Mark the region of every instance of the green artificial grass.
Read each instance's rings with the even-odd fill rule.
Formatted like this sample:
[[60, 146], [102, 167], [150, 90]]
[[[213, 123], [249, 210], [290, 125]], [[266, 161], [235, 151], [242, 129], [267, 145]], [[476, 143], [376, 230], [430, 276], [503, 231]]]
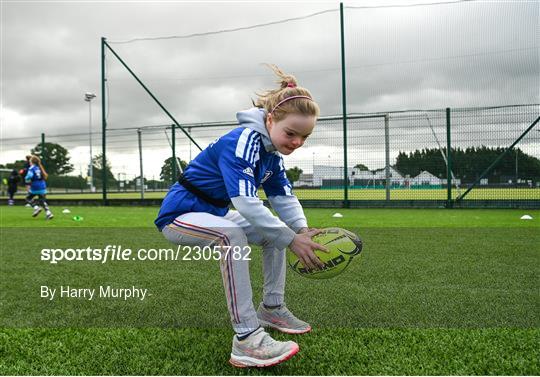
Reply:
[[[516, 188], [512, 187], [502, 188], [488, 188], [476, 187], [463, 200], [515, 200], [519, 199], [534, 200], [540, 200], [540, 188]], [[391, 188], [390, 193], [391, 200], [447, 200], [447, 190], [443, 188]], [[305, 189], [297, 187], [294, 191], [298, 199], [309, 200], [344, 200], [344, 188]], [[383, 188], [349, 188], [348, 193], [350, 200], [385, 200], [387, 191]], [[101, 192], [92, 193], [88, 192], [84, 193], [75, 192], [67, 193], [61, 188], [52, 188], [47, 196], [51, 199], [95, 199], [99, 200], [103, 197]], [[111, 188], [107, 195], [109, 199], [140, 199], [140, 192], [133, 191], [127, 192], [115, 191], [115, 188]], [[166, 191], [146, 191], [143, 196], [148, 199], [159, 199], [165, 197]], [[459, 190], [452, 188], [452, 198], [457, 198], [465, 189]], [[18, 191], [16, 198], [23, 199], [25, 194], [23, 189]], [[258, 195], [262, 198], [266, 198], [264, 191], [259, 188]]]
[[[309, 208], [304, 210], [310, 227], [326, 227], [337, 226], [346, 228], [351, 227], [356, 227], [361, 229], [365, 227], [510, 227], [540, 227], [540, 210], [508, 209], [358, 209], [315, 209]], [[82, 206], [50, 207], [56, 217], [51, 221], [46, 221], [42, 212], [36, 219], [31, 217], [32, 209], [20, 206], [0, 206], [0, 224], [4, 227], [153, 227], [153, 222], [159, 212], [159, 207], [100, 207]], [[533, 220], [519, 220], [524, 213], [532, 216]], [[79, 222], [73, 220], [73, 216], [82, 216], [83, 220]], [[340, 213], [344, 216], [338, 219], [331, 216], [336, 213]], [[61, 212], [66, 208], [70, 210], [69, 215]]]
[[[301, 353], [282, 365], [266, 370], [239, 370], [227, 365], [232, 338], [218, 264], [211, 261], [118, 261], [101, 264], [95, 261], [63, 261], [54, 265], [40, 260], [40, 249], [116, 245], [134, 248], [171, 247], [151, 224], [158, 208], [71, 207], [70, 215], [63, 215], [60, 208], [55, 208], [56, 219], [30, 218], [31, 210], [23, 207], [1, 207], [0, 374], [49, 375], [53, 374], [122, 375], [145, 374], [168, 375], [264, 374], [277, 375], [394, 375], [411, 374], [538, 375], [540, 371], [539, 291], [540, 253], [539, 211], [507, 210], [384, 210], [305, 209], [312, 227], [340, 226], [355, 231], [364, 241], [364, 251], [343, 274], [331, 280], [317, 281], [305, 279], [288, 270], [286, 301], [293, 312], [313, 325], [314, 331], [301, 337], [271, 332], [278, 340], [292, 339], [300, 343]], [[104, 299], [91, 301], [70, 299], [48, 301], [39, 297], [40, 285], [57, 286], [68, 285], [80, 287], [105, 285], [146, 287], [152, 294], [145, 301]], [[260, 249], [254, 246], [250, 266], [255, 304], [261, 300], [262, 275]], [[527, 212], [534, 220], [519, 220]], [[332, 218], [334, 212], [341, 212], [344, 218]], [[72, 221], [74, 215], [85, 217], [83, 221]]]
[[302, 336], [287, 336], [271, 331], [271, 335], [280, 340], [292, 339], [300, 343], [300, 352], [287, 362], [268, 369], [236, 369], [227, 364], [231, 343], [231, 331], [222, 329], [11, 329], [0, 333], [1, 354], [0, 371], [2, 375], [167, 375], [537, 375], [540, 368], [538, 354], [539, 329], [353, 329], [347, 328], [315, 330]]

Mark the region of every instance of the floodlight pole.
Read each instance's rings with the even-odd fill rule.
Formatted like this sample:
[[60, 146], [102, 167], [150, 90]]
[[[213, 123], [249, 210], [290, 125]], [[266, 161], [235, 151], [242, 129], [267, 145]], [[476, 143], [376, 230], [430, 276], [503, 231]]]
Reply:
[[90, 157], [89, 166], [89, 170], [88, 174], [90, 179], [89, 185], [90, 183], [90, 192], [94, 192], [95, 190], [93, 182], [93, 166], [92, 137], [92, 118], [91, 101], [96, 97], [95, 94], [87, 92], [85, 96], [84, 100], [89, 103], [89, 151]]
[[89, 165], [90, 189], [91, 192], [94, 192], [93, 177], [93, 163], [92, 158], [93, 160], [92, 143], [92, 120], [91, 115], [92, 117], [91, 108], [91, 99], [88, 100], [89, 106], [89, 152], [90, 156]]
[[107, 178], [106, 165], [107, 167], [106, 158], [106, 91], [105, 87], [106, 83], [105, 70], [105, 52], [106, 38], [102, 36], [101, 41], [101, 82], [102, 122], [102, 193], [103, 205], [107, 206], [109, 204], [107, 198]]

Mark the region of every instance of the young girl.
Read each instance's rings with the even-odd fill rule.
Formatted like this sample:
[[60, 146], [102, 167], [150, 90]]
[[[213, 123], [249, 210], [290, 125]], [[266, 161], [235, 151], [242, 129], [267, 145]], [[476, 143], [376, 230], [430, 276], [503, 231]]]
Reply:
[[[239, 127], [220, 137], [198, 155], [187, 167], [177, 183], [173, 185], [164, 200], [155, 223], [158, 228], [168, 240], [177, 245], [207, 247], [220, 251], [220, 265], [230, 318], [236, 334], [233, 339], [230, 363], [237, 367], [265, 367], [275, 365], [288, 359], [298, 352], [299, 346], [293, 341], [283, 342], [274, 340], [261, 326], [270, 327], [286, 333], [301, 334], [311, 331], [310, 325], [294, 316], [285, 306], [284, 299], [286, 264], [285, 248], [289, 247], [308, 268], [322, 268], [323, 264], [312, 251], [327, 249], [310, 240], [319, 230], [309, 229], [301, 205], [292, 192], [292, 187], [286, 176], [282, 155], [288, 155], [301, 146], [314, 129], [319, 109], [308, 90], [298, 86], [294, 76], [288, 75], [275, 66], [270, 66], [279, 78], [280, 88], [260, 94], [254, 108], [237, 113]], [[263, 300], [256, 311], [253, 304], [249, 270], [249, 243], [262, 246], [264, 279]], [[272, 207], [280, 218], [275, 217], [257, 196], [257, 189], [261, 184]], [[228, 210], [231, 203], [237, 210]]]
[[[28, 170], [30, 166], [30, 159], [33, 155], [26, 155], [25, 157], [26, 161], [23, 168], [19, 171], [20, 177], [24, 180], [28, 172]], [[25, 207], [32, 207], [30, 202], [26, 199], [30, 193], [30, 183], [25, 182], [26, 194], [26, 195], [25, 199], [26, 203]]]
[[9, 177], [8, 178], [8, 193], [9, 197], [8, 201], [8, 205], [14, 205], [14, 195], [17, 191], [17, 187], [20, 179], [19, 175], [16, 169], [13, 169]]
[[[46, 193], [47, 193], [45, 180], [46, 180], [48, 176], [38, 156], [32, 155], [30, 158], [30, 166], [25, 177], [25, 182], [30, 184], [29, 192], [26, 198], [27, 202], [33, 206], [34, 210], [31, 216], [35, 217], [42, 211], [42, 207], [46, 212], [46, 219], [49, 220], [53, 218], [53, 215], [50, 210], [46, 201]], [[38, 197], [37, 201], [32, 198], [37, 195]]]

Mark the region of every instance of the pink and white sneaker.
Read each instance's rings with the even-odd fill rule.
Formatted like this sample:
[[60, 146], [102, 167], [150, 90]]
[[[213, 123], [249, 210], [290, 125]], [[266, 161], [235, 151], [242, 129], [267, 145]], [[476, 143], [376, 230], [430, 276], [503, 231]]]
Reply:
[[298, 344], [292, 341], [283, 342], [274, 340], [269, 334], [265, 332], [263, 328], [260, 328], [243, 340], [239, 340], [235, 334], [233, 340], [231, 356], [229, 363], [234, 366], [239, 368], [256, 367], [261, 368], [274, 366], [289, 359], [296, 354], [299, 350]]
[[299, 319], [290, 312], [284, 304], [281, 307], [273, 309], [268, 309], [261, 303], [257, 311], [257, 315], [260, 325], [264, 327], [269, 327], [288, 334], [302, 334], [311, 331], [311, 326], [307, 323]]

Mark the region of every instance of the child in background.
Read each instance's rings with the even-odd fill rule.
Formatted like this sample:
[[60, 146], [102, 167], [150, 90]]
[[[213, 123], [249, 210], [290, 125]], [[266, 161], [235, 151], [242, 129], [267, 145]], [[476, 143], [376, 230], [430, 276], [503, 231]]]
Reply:
[[[221, 248], [220, 265], [230, 318], [236, 334], [233, 338], [230, 362], [235, 367], [268, 367], [287, 360], [299, 351], [299, 346], [293, 341], [275, 341], [261, 326], [270, 327], [289, 334], [302, 334], [310, 331], [312, 326], [293, 315], [284, 302], [286, 267], [286, 247], [290, 248], [307, 268], [321, 268], [325, 265], [315, 255], [314, 250], [327, 250], [310, 239], [320, 231], [308, 228], [307, 220], [287, 178], [282, 155], [288, 155], [301, 146], [314, 129], [319, 109], [308, 90], [298, 86], [295, 77], [284, 73], [275, 66], [271, 66], [279, 80], [279, 88], [260, 94], [254, 108], [237, 113], [239, 127], [217, 139], [197, 156], [187, 167], [177, 183], [173, 185], [165, 197], [155, 223], [158, 228], [169, 241], [182, 246]], [[249, 243], [262, 246], [264, 279], [263, 300], [256, 311], [253, 304], [249, 270]], [[257, 190], [261, 185], [279, 218], [275, 217], [258, 197]], [[231, 202], [237, 210], [228, 210]], [[233, 247], [227, 255], [227, 247]]]
[[[46, 219], [49, 220], [54, 217], [48, 206], [46, 199], [46, 180], [48, 176], [38, 156], [32, 155], [30, 159], [30, 166], [25, 177], [25, 182], [30, 184], [29, 192], [26, 198], [27, 202], [33, 206], [34, 210], [31, 217], [36, 217], [44, 208], [46, 212]], [[33, 199], [35, 195], [39, 196], [37, 200]]]
[[9, 197], [8, 201], [8, 205], [14, 205], [14, 195], [17, 191], [17, 186], [20, 180], [20, 177], [16, 169], [13, 169], [9, 177], [8, 178], [8, 193]]
[[[26, 155], [25, 159], [26, 159], [25, 165], [24, 166], [19, 172], [19, 174], [22, 178], [24, 180], [28, 172], [28, 170], [30, 166], [30, 159], [33, 155]], [[26, 199], [30, 193], [30, 183], [25, 182], [26, 194]], [[25, 199], [26, 203], [25, 207], [32, 207], [31, 203], [27, 200]]]

